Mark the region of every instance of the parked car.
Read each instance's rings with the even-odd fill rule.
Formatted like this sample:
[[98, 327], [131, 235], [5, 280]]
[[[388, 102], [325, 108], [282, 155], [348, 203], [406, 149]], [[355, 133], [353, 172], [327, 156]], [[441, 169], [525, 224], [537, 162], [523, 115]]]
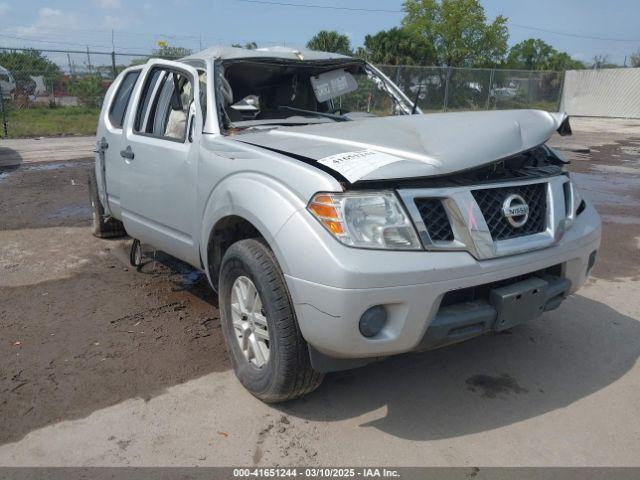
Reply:
[[13, 100], [16, 88], [16, 83], [13, 77], [9, 71], [1, 66], [0, 67], [0, 93], [4, 99]]
[[[214, 47], [177, 61], [154, 59], [123, 71], [108, 90], [99, 119], [96, 162], [91, 187], [95, 234], [102, 237], [126, 234], [172, 255], [203, 271], [218, 294], [222, 330], [237, 377], [252, 394], [267, 402], [285, 401], [313, 391], [327, 372], [353, 368], [393, 355], [436, 348], [486, 333], [508, 329], [553, 309], [583, 284], [594, 264], [600, 241], [600, 220], [592, 205], [581, 197], [561, 157], [545, 143], [554, 132], [570, 133], [566, 115], [528, 110], [424, 114], [379, 70], [362, 60], [329, 53], [283, 49], [252, 50]], [[140, 262], [140, 250], [133, 251], [134, 264]]]
[[511, 99], [516, 97], [518, 92], [517, 88], [513, 87], [499, 87], [491, 89], [491, 98], [501, 100], [507, 99]]

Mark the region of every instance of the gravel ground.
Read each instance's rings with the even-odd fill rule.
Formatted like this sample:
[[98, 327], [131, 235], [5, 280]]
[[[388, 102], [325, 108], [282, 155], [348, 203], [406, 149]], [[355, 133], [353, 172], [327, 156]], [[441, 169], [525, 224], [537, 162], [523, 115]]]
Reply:
[[90, 236], [90, 214], [87, 204], [87, 160], [29, 163], [0, 169], [0, 458], [0, 465], [455, 465], [639, 465], [640, 450], [640, 222], [640, 122], [575, 119], [573, 136], [551, 140], [569, 158], [585, 196], [593, 200], [604, 219], [603, 244], [592, 280], [559, 309], [502, 335], [487, 336], [438, 351], [396, 357], [358, 370], [329, 375], [320, 390], [299, 401], [273, 407], [258, 402], [241, 388], [230, 370], [219, 326], [217, 300], [201, 274], [160, 252], [147, 252], [147, 262], [140, 273], [126, 266], [128, 240], [100, 240]]

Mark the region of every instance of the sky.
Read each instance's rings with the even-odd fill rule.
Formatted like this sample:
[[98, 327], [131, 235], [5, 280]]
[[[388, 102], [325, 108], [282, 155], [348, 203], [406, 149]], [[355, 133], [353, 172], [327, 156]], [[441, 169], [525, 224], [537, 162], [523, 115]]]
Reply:
[[[42, 49], [67, 49], [111, 51], [113, 45], [118, 52], [147, 53], [160, 41], [197, 50], [202, 46], [256, 41], [260, 46], [277, 45], [302, 47], [313, 34], [322, 29], [334, 29], [349, 36], [353, 46], [362, 45], [365, 35], [400, 25], [402, 16], [402, 0], [260, 0], [303, 5], [307, 7], [255, 3], [248, 0], [0, 0], [0, 47], [36, 47]], [[640, 0], [480, 0], [490, 21], [500, 13], [509, 19], [510, 45], [528, 38], [541, 38], [559, 50], [568, 52], [573, 58], [590, 62], [596, 54], [608, 55], [611, 62], [622, 64], [629, 54], [640, 49]], [[376, 10], [380, 11], [338, 10], [327, 8], [312, 8], [307, 5]]]

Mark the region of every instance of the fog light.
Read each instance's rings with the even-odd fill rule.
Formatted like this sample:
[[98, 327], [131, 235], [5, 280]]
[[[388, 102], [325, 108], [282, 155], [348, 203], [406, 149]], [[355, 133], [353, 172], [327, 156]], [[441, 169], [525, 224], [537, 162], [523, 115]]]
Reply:
[[362, 335], [366, 337], [372, 337], [379, 333], [386, 323], [387, 317], [387, 313], [384, 306], [379, 305], [371, 307], [364, 312], [361, 317], [359, 323], [359, 329]]
[[590, 254], [588, 261], [587, 272], [587, 274], [589, 274], [595, 263], [597, 254], [597, 249]]

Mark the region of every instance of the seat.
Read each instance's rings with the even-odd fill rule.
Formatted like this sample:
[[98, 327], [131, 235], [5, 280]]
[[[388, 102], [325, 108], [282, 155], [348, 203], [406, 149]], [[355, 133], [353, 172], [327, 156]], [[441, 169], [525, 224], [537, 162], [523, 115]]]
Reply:
[[164, 132], [164, 136], [179, 139], [184, 139], [186, 132], [188, 113], [193, 96], [192, 87], [190, 82], [185, 79], [177, 84], [182, 84], [181, 91], [179, 95], [172, 94], [172, 99], [170, 103], [171, 107]]

